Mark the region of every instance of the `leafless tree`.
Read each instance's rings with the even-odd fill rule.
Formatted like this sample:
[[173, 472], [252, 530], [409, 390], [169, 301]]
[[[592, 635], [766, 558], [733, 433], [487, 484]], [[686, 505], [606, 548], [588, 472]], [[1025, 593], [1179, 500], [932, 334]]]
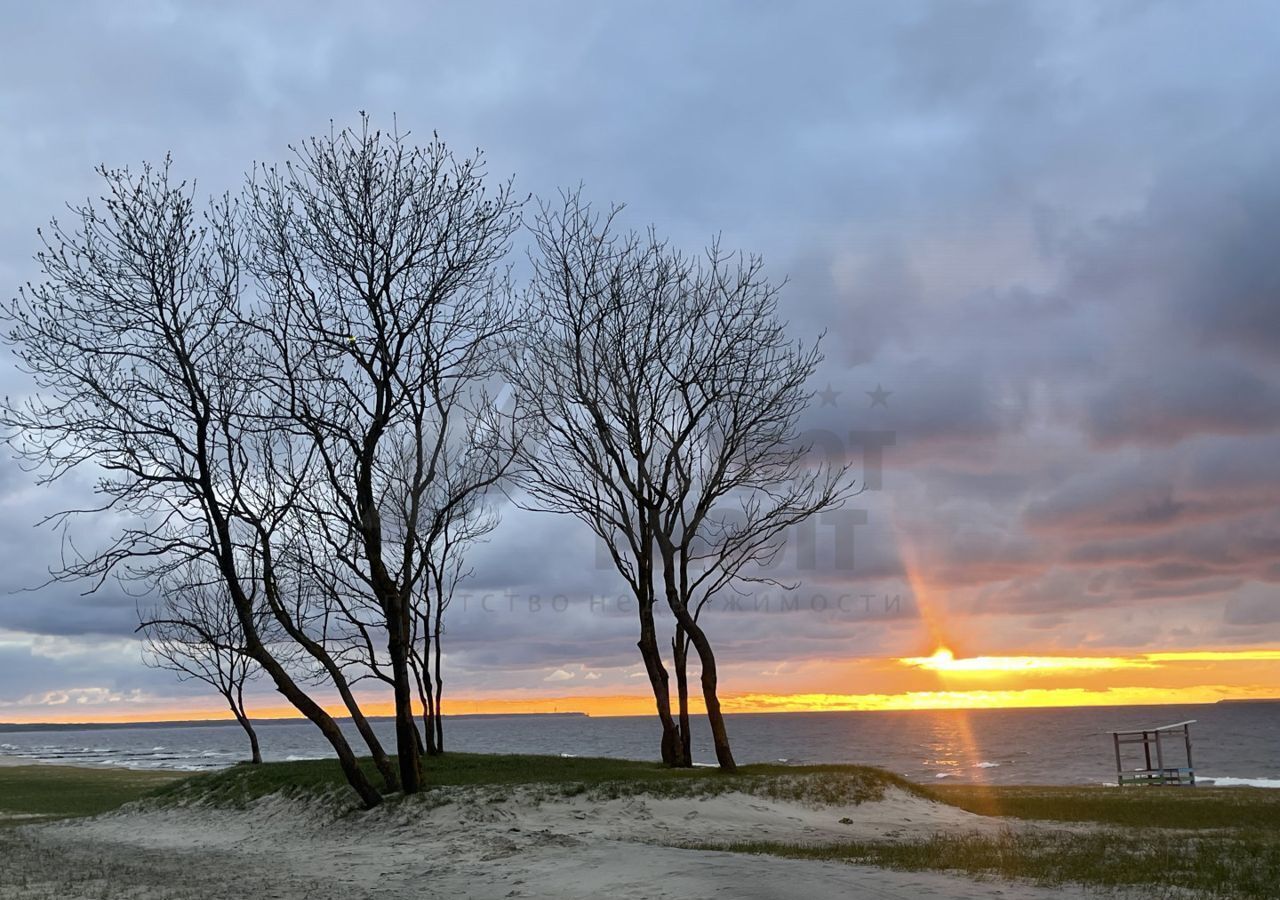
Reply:
[[483, 540], [498, 524], [498, 515], [484, 504], [482, 494], [472, 493], [466, 502], [439, 511], [431, 527], [425, 530], [424, 552], [428, 562], [428, 575], [421, 587], [420, 597], [413, 607], [414, 640], [412, 644], [411, 663], [423, 711], [426, 751], [430, 756], [444, 753], [443, 696], [443, 637], [445, 633], [445, 616], [459, 584], [472, 574], [466, 563], [467, 551], [476, 543]]
[[[411, 668], [413, 601], [430, 569], [422, 529], [432, 516], [427, 506], [451, 447], [474, 449], [485, 464], [471, 467], [477, 481], [464, 486], [463, 494], [495, 483], [505, 469], [495, 441], [476, 449], [481, 413], [492, 405], [485, 385], [497, 366], [496, 355], [512, 328], [514, 313], [503, 263], [520, 218], [509, 182], [488, 190], [480, 155], [459, 160], [438, 139], [423, 147], [408, 145], [400, 134], [371, 130], [366, 120], [361, 127], [305, 142], [286, 167], [257, 169], [247, 191], [254, 243], [253, 270], [264, 288], [264, 311], [254, 322], [267, 348], [262, 376], [281, 402], [278, 425], [307, 440], [311, 451], [305, 471], [283, 471], [283, 479], [308, 488], [299, 492], [302, 515], [324, 552], [310, 557], [331, 566], [332, 584], [357, 633], [385, 642], [385, 663], [394, 697], [400, 784], [407, 794], [419, 790], [421, 779]], [[381, 668], [377, 656], [369, 657], [370, 670]]]
[[255, 332], [243, 327], [244, 240], [237, 203], [225, 198], [212, 203], [203, 217], [196, 211], [191, 187], [171, 182], [168, 163], [135, 175], [125, 170], [102, 170], [107, 192], [98, 203], [72, 207], [73, 225], [51, 224], [38, 257], [44, 280], [26, 287], [3, 308], [11, 350], [38, 390], [28, 398], [6, 398], [1, 415], [9, 444], [51, 483], [78, 471], [93, 471], [99, 502], [91, 510], [72, 510], [53, 518], [56, 525], [81, 512], [111, 513], [121, 525], [109, 545], [73, 555], [54, 577], [92, 579], [95, 587], [111, 574], [157, 582], [183, 566], [203, 566], [219, 574], [242, 630], [244, 654], [260, 666], [285, 698], [318, 726], [333, 748], [348, 780], [368, 807], [382, 798], [361, 770], [336, 721], [308, 695], [256, 629], [264, 592], [270, 589], [270, 540], [287, 529], [297, 491], [261, 491], [262, 449], [271, 445], [271, 431], [262, 427], [276, 401], [265, 393]]
[[667, 673], [657, 648], [653, 617], [654, 599], [661, 594], [676, 622], [675, 653], [682, 699], [685, 650], [691, 645], [699, 661], [702, 692], [720, 767], [735, 768], [719, 700], [716, 658], [700, 616], [713, 598], [746, 582], [773, 582], [768, 572], [789, 527], [841, 502], [851, 489], [846, 467], [809, 462], [808, 448], [798, 440], [796, 421], [810, 399], [805, 384], [821, 358], [815, 346], [791, 342], [777, 314], [777, 288], [765, 279], [759, 259], [726, 255], [714, 244], [701, 260], [686, 257], [652, 234], [614, 234], [616, 211], [600, 217], [576, 194], [567, 194], [561, 208], [542, 207], [533, 225], [538, 247], [529, 297], [529, 350], [509, 371], [522, 406], [538, 425], [532, 439], [521, 444], [526, 494], [538, 508], [577, 515], [601, 537], [639, 602], [642, 653], [663, 725], [663, 760], [688, 765], [687, 704], [678, 725], [671, 718]]
[[[262, 759], [258, 737], [247, 712], [244, 696], [245, 685], [261, 674], [260, 668], [245, 652], [245, 639], [235, 607], [222, 582], [211, 585], [172, 585], [165, 591], [161, 606], [142, 615], [140, 629], [145, 635], [144, 661], [150, 666], [176, 673], [180, 681], [196, 680], [212, 687], [224, 700], [249, 740], [252, 763], [261, 763]], [[261, 622], [259, 632], [270, 629], [269, 623]]]

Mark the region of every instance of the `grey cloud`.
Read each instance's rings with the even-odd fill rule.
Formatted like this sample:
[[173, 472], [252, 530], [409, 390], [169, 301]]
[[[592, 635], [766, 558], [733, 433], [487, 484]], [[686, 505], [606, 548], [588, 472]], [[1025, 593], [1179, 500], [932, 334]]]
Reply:
[[1235, 366], [1217, 365], [1210, 361], [1179, 361], [1147, 375], [1123, 377], [1101, 389], [1089, 406], [1087, 427], [1093, 439], [1103, 447], [1125, 442], [1168, 443], [1196, 434], [1245, 434], [1270, 431], [1280, 427], [1280, 384]]
[[[434, 128], [455, 147], [483, 146], [496, 176], [516, 172], [518, 190], [545, 194], [582, 180], [590, 197], [628, 202], [627, 222], [656, 225], [690, 248], [721, 232], [727, 246], [763, 253], [774, 277], [792, 276], [781, 301], [797, 337], [829, 331], [820, 383], [842, 392], [835, 407], [814, 406], [804, 425], [829, 433], [851, 458], [850, 429], [892, 430], [882, 490], [853, 501], [869, 518], [857, 531], [857, 567], [798, 572], [806, 591], [901, 590], [909, 556], [932, 581], [956, 586], [937, 602], [961, 615], [999, 616], [1002, 642], [1064, 620], [1082, 641], [1149, 641], [1151, 609], [1179, 610], [1197, 636], [1259, 619], [1279, 575], [1276, 523], [1266, 509], [1280, 497], [1279, 257], [1270, 248], [1280, 216], [1272, 169], [1280, 132], [1270, 123], [1280, 85], [1276, 18], [1268, 3], [816, 3], [785, 11], [767, 4], [462, 6], [231, 3], [202, 7], [158, 3], [12, 6], [1, 27], [0, 278], [10, 291], [33, 273], [34, 229], [69, 201], [96, 194], [92, 165], [136, 163], [173, 151], [176, 169], [210, 191], [236, 187], [251, 160], [280, 160], [287, 144], [366, 110], [424, 137]], [[619, 676], [635, 661], [633, 613], [493, 614], [457, 606], [447, 636], [460, 690], [527, 686], [534, 673], [581, 661]], [[597, 566], [593, 539], [578, 522], [504, 509], [504, 523], [474, 558], [473, 593], [585, 597], [618, 592], [617, 576]], [[919, 627], [913, 605], [891, 620], [729, 613], [710, 620], [728, 661], [876, 652]], [[0, 629], [108, 644], [133, 630], [133, 600], [114, 587], [81, 599], [73, 586], [0, 597]], [[28, 527], [44, 513], [87, 501], [85, 484], [35, 492], [25, 474], [0, 465], [2, 591], [35, 584], [59, 552], [57, 536]], [[55, 668], [33, 662], [21, 690], [71, 685]], [[112, 686], [157, 686], [153, 673], [113, 661]], [[879, 382], [893, 392], [887, 409], [870, 409], [864, 392]], [[75, 527], [78, 540], [98, 541], [105, 525], [86, 520]], [[23, 661], [9, 651], [0, 679], [16, 678]]]
[[1223, 618], [1224, 623], [1234, 626], [1280, 625], [1280, 589], [1275, 585], [1252, 585], [1231, 595], [1224, 609]]

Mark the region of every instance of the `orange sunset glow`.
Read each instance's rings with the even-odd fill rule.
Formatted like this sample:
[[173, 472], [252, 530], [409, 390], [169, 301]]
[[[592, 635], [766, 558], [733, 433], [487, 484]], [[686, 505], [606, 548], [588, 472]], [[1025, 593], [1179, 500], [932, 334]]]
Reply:
[[[928, 656], [830, 661], [819, 671], [839, 674], [830, 681], [892, 686], [897, 689], [842, 693], [816, 690], [791, 692], [741, 691], [724, 693], [721, 703], [731, 713], [924, 710], [1190, 704], [1275, 698], [1280, 692], [1275, 680], [1275, 664], [1280, 661], [1280, 648], [1152, 652], [1123, 656], [1037, 655], [960, 657], [944, 646]], [[456, 715], [578, 713], [596, 717], [651, 715], [653, 699], [648, 694], [603, 693], [550, 696], [470, 696], [449, 700], [448, 711]], [[213, 705], [158, 709], [144, 702], [112, 703], [107, 707], [55, 700], [34, 715], [2, 717], [12, 722], [114, 722], [225, 719], [229, 714]], [[254, 714], [262, 719], [297, 717], [288, 706], [263, 703]], [[364, 705], [373, 716], [391, 715], [393, 707], [387, 701], [372, 697]], [[332, 701], [325, 706], [334, 715], [343, 715], [341, 704]], [[690, 708], [699, 714], [705, 707], [695, 695]]]

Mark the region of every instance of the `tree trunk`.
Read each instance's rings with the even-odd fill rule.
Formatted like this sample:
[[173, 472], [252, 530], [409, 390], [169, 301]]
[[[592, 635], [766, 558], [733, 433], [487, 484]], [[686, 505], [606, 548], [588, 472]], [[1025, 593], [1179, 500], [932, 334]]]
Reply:
[[702, 690], [717, 759], [722, 770], [735, 772], [737, 767], [733, 757], [717, 693], [717, 671], [714, 653], [704, 631], [688, 610], [686, 602], [679, 589], [676, 578], [676, 554], [675, 547], [667, 536], [655, 529], [663, 559], [663, 573], [668, 605], [676, 617], [678, 625], [686, 632], [699, 657]]
[[399, 777], [374, 730], [359, 705], [342, 670], [326, 649], [295, 624], [287, 612], [275, 599], [270, 604], [274, 616], [286, 633], [320, 664], [336, 688], [357, 730], [369, 750], [373, 762], [383, 780], [385, 790], [392, 792], [399, 790]]
[[251, 753], [250, 764], [262, 764], [262, 759], [259, 741], [256, 731], [247, 717], [237, 714], [237, 720], [246, 733], [250, 742]]
[[654, 618], [655, 591], [653, 585], [653, 540], [650, 528], [641, 509], [640, 516], [635, 588], [640, 629], [640, 636], [637, 644], [650, 682], [662, 731], [660, 749], [663, 764], [670, 767], [681, 767], [680, 749], [680, 736], [670, 708], [669, 677], [659, 649]]
[[[437, 743], [436, 728], [436, 715], [433, 707], [426, 711], [423, 716], [424, 732], [426, 736], [426, 742], [425, 753], [429, 756], [434, 756], [439, 755], [441, 751]], [[431, 695], [428, 691], [426, 695], [430, 701]]]
[[245, 732], [250, 742], [251, 753], [250, 764], [262, 764], [262, 759], [258, 737], [254, 728], [245, 710], [243, 698], [243, 684], [238, 684], [234, 695], [228, 694], [226, 698], [237, 721]]
[[412, 659], [415, 684], [422, 709], [423, 732], [425, 739], [424, 754], [428, 756], [437, 756], [435, 737], [435, 724], [434, 701], [430, 679], [430, 637], [423, 637], [424, 655], [420, 666], [417, 660]]
[[688, 640], [682, 626], [677, 624], [676, 633], [672, 642], [677, 684], [679, 730], [679, 766], [692, 767], [690, 718], [688, 699], [687, 660]]
[[359, 705], [341, 668], [326, 649], [295, 623], [280, 601], [274, 583], [272, 555], [269, 537], [264, 533], [259, 535], [263, 545], [264, 568], [264, 582], [267, 586], [266, 595], [268, 606], [276, 620], [289, 636], [320, 664], [336, 688], [355, 726], [365, 743], [388, 792], [393, 792], [399, 789], [398, 777], [380, 741]]
[[674, 611], [688, 634], [690, 640], [698, 654], [701, 670], [701, 684], [708, 720], [711, 728], [717, 761], [724, 771], [735, 771], [737, 767], [733, 757], [717, 693], [717, 672], [714, 653], [705, 633], [688, 612], [681, 602]]
[[357, 792], [366, 808], [371, 809], [382, 803], [382, 797], [361, 769], [351, 748], [336, 721], [295, 684], [281, 665], [256, 639], [250, 640], [247, 650], [249, 656], [259, 663], [272, 679], [280, 693], [296, 708], [319, 728], [338, 756], [340, 766], [351, 787]]
[[386, 604], [389, 637], [388, 646], [393, 678], [397, 748], [401, 789], [406, 795], [421, 791], [421, 758], [418, 752], [421, 742], [414, 719], [410, 681], [409, 650], [409, 626], [406, 606], [397, 597], [393, 603]]
[[669, 688], [669, 674], [662, 661], [658, 646], [651, 599], [643, 600], [638, 603], [641, 628], [640, 638], [637, 644], [649, 678], [662, 731], [660, 748], [663, 764], [670, 767], [681, 767], [680, 751], [680, 736], [671, 712]]
[[421, 760], [418, 751], [421, 741], [414, 720], [410, 690], [408, 682], [408, 665], [402, 652], [392, 656], [392, 666], [394, 682], [395, 720], [400, 781], [404, 794], [412, 794], [421, 791]]
[[386, 791], [393, 792], [399, 789], [399, 781], [396, 770], [384, 749], [371, 724], [363, 713], [345, 678], [339, 670], [338, 678], [333, 678], [333, 672], [329, 673], [352, 719], [353, 723], [370, 751], [372, 760], [384, 782]]
[[433, 636], [434, 648], [433, 662], [434, 670], [433, 680], [434, 693], [433, 714], [435, 730], [433, 754], [444, 754], [444, 745], [442, 711], [442, 694], [443, 690], [441, 644], [441, 632], [443, 605], [437, 611]]
[[[246, 640], [245, 654], [259, 664], [272, 680], [278, 690], [290, 703], [319, 728], [335, 752], [344, 775], [367, 809], [372, 809], [382, 803], [382, 797], [360, 767], [355, 755], [337, 723], [328, 713], [297, 685], [280, 662], [271, 654], [262, 642], [257, 630], [253, 602], [244, 592], [230, 547], [234, 546], [226, 518], [215, 513], [213, 517], [218, 541], [218, 564], [236, 609], [237, 617]], [[216, 496], [208, 470], [201, 462], [201, 479], [206, 496]]]

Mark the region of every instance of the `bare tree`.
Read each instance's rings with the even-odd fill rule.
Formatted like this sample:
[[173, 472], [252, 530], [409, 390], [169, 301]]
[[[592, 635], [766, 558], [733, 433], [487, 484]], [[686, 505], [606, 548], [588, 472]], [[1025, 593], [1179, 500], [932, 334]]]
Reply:
[[259, 740], [246, 709], [244, 694], [245, 685], [261, 674], [260, 667], [244, 652], [245, 642], [237, 611], [222, 583], [212, 585], [175, 585], [166, 591], [161, 607], [143, 615], [139, 628], [145, 635], [144, 662], [150, 666], [174, 672], [181, 681], [195, 680], [210, 686], [222, 697], [249, 740], [251, 752], [250, 763], [262, 763]]
[[367, 807], [377, 805], [382, 797], [365, 776], [338, 724], [299, 684], [256, 629], [264, 591], [270, 588], [269, 540], [285, 526], [298, 494], [257, 490], [270, 431], [260, 427], [274, 401], [264, 394], [253, 333], [242, 326], [244, 240], [236, 202], [214, 201], [202, 218], [196, 211], [189, 186], [171, 183], [168, 164], [134, 175], [125, 170], [102, 170], [107, 191], [99, 203], [73, 207], [74, 226], [51, 224], [38, 257], [44, 281], [26, 287], [3, 308], [11, 350], [38, 388], [30, 398], [6, 399], [0, 414], [10, 446], [39, 470], [44, 484], [83, 470], [94, 470], [98, 503], [90, 510], [72, 510], [53, 518], [55, 525], [83, 512], [111, 513], [121, 524], [108, 546], [73, 554], [54, 578], [91, 578], [95, 587], [112, 573], [156, 583], [183, 566], [202, 566], [219, 575], [236, 614], [243, 637], [243, 653], [259, 665], [284, 697], [319, 728], [333, 748], [347, 778]]
[[[286, 480], [309, 486], [300, 495], [305, 517], [324, 552], [311, 557], [332, 565], [335, 596], [343, 596], [355, 633], [385, 640], [385, 665], [394, 697], [400, 784], [407, 794], [420, 789], [420, 739], [414, 719], [411, 665], [413, 600], [430, 567], [421, 529], [431, 513], [426, 507], [449, 447], [473, 440], [482, 411], [492, 405], [483, 385], [497, 367], [495, 355], [510, 331], [514, 317], [506, 274], [498, 269], [520, 220], [509, 183], [487, 191], [481, 157], [457, 160], [438, 139], [424, 147], [409, 146], [400, 135], [371, 130], [366, 119], [360, 130], [346, 130], [303, 143], [285, 168], [260, 168], [247, 188], [254, 236], [254, 271], [264, 287], [267, 311], [256, 324], [268, 348], [263, 376], [282, 402], [279, 425], [308, 440], [313, 451], [305, 474], [285, 472]], [[482, 450], [469, 491], [483, 489], [500, 478], [504, 467], [498, 455]], [[371, 671], [381, 668], [376, 652], [367, 659]]]
[[459, 584], [472, 574], [466, 563], [466, 555], [471, 546], [485, 538], [498, 524], [498, 516], [483, 504], [483, 495], [473, 492], [463, 503], [439, 510], [431, 527], [425, 530], [424, 552], [428, 562], [428, 576], [422, 584], [419, 600], [413, 607], [414, 638], [411, 663], [423, 711], [426, 751], [430, 756], [444, 753], [443, 696], [443, 637], [445, 633], [445, 616]]
[[[735, 766], [719, 701], [716, 657], [700, 615], [720, 592], [751, 582], [774, 583], [767, 570], [782, 547], [787, 529], [819, 511], [838, 505], [851, 490], [846, 467], [808, 463], [808, 448], [799, 441], [795, 423], [811, 397], [804, 386], [821, 358], [816, 348], [791, 342], [777, 314], [777, 288], [765, 279], [759, 259], [725, 255], [713, 244], [702, 260], [687, 258], [650, 233], [617, 235], [611, 230], [616, 211], [601, 218], [574, 193], [557, 210], [543, 206], [533, 225], [538, 247], [528, 304], [531, 326], [529, 350], [510, 371], [522, 404], [538, 423], [537, 440], [522, 444], [527, 494], [539, 508], [573, 514], [587, 522], [606, 543], [617, 567], [634, 591], [641, 611], [641, 650], [664, 729], [664, 758], [688, 765], [687, 689], [684, 682], [685, 651], [691, 645], [699, 661], [701, 686], [719, 765], [728, 770]], [[671, 722], [667, 678], [653, 632], [652, 608], [659, 592], [677, 623], [674, 643], [682, 721]]]

